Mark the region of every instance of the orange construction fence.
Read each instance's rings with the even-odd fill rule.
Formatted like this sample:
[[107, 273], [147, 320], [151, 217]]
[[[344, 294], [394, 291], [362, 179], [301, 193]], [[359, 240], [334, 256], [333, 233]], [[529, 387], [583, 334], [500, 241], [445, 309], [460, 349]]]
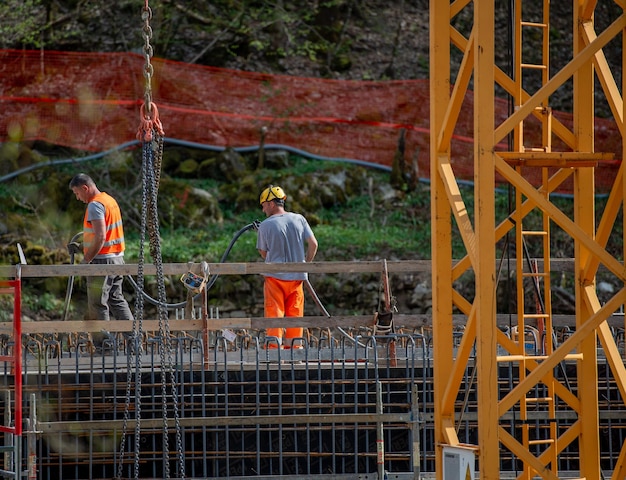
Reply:
[[[159, 111], [166, 137], [207, 145], [222, 147], [254, 146], [260, 144], [261, 128], [266, 127], [265, 144], [285, 145], [322, 157], [348, 159], [390, 166], [397, 148], [401, 130], [405, 132], [405, 162], [410, 165], [416, 158], [420, 177], [429, 177], [429, 80], [385, 81], [346, 81], [264, 74], [208, 67], [153, 58], [152, 96]], [[41, 141], [87, 151], [102, 151], [135, 139], [140, 122], [139, 110], [144, 94], [144, 56], [130, 53], [87, 53], [15, 50], [0, 50], [0, 141]], [[468, 94], [452, 140], [454, 171], [458, 179], [473, 179], [473, 98]], [[613, 120], [596, 119], [596, 151], [615, 152], [615, 158], [621, 159], [621, 137]], [[611, 188], [620, 160], [597, 168], [596, 183], [599, 192], [606, 192]], [[505, 118], [508, 108], [505, 100], [497, 100], [497, 118]], [[569, 115], [556, 112], [555, 116], [564, 124], [572, 124]]]

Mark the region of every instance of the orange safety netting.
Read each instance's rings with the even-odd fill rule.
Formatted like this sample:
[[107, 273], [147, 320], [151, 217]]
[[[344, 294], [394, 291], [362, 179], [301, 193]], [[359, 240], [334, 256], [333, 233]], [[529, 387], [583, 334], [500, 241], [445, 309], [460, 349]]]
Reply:
[[[410, 165], [417, 158], [420, 177], [429, 177], [429, 80], [393, 81], [348, 81], [307, 78], [229, 70], [176, 62], [153, 58], [152, 97], [159, 110], [166, 137], [220, 147], [236, 147], [259, 145], [261, 128], [266, 127], [265, 143], [290, 146], [323, 157], [349, 159], [390, 166], [396, 151], [401, 130], [405, 131], [405, 162]], [[88, 151], [102, 151], [135, 139], [140, 122], [139, 109], [143, 102], [144, 88], [144, 56], [130, 53], [86, 53], [38, 51], [0, 50], [0, 140], [38, 140]], [[473, 176], [473, 98], [468, 94], [452, 140], [452, 158], [455, 175], [460, 179], [471, 180]], [[596, 119], [596, 151], [614, 152], [621, 159], [621, 137], [613, 120]], [[597, 169], [596, 182], [599, 191], [608, 191], [613, 182], [619, 161], [603, 164]], [[503, 100], [496, 103], [496, 119], [506, 118], [508, 106]], [[555, 113], [555, 117], [568, 126], [572, 120], [565, 114]], [[526, 137], [532, 142], [532, 133], [526, 132]]]

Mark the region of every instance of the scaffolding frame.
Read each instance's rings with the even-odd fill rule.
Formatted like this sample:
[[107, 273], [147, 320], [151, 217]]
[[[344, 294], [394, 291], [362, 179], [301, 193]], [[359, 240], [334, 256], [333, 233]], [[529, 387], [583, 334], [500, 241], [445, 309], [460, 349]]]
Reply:
[[21, 281], [18, 265], [16, 278], [12, 280], [0, 280], [0, 295], [8, 295], [13, 297], [13, 306], [11, 327], [10, 346], [3, 350], [0, 361], [5, 367], [5, 376], [11, 375], [13, 379], [12, 384], [6, 385], [4, 390], [6, 407], [3, 413], [4, 424], [0, 425], [0, 430], [4, 435], [3, 443], [0, 447], [0, 452], [4, 453], [4, 464], [0, 471], [0, 477], [17, 479], [21, 477], [22, 471], [22, 445], [23, 427], [22, 420], [23, 416], [22, 363], [22, 352]]
[[[624, 56], [620, 65], [610, 66], [601, 48], [624, 33], [626, 22], [624, 10], [604, 30], [596, 32], [594, 13], [599, 2], [593, 0], [573, 2], [572, 26], [573, 30], [572, 59], [561, 69], [550, 74], [549, 49], [549, 0], [542, 0], [542, 18], [528, 20], [521, 14], [530, 1], [511, 0], [514, 43], [512, 51], [513, 67], [508, 74], [496, 64], [497, 52], [508, 44], [496, 39], [494, 0], [460, 0], [451, 2], [430, 1], [431, 183], [434, 359], [436, 462], [437, 478], [442, 478], [442, 452], [445, 445], [457, 446], [455, 400], [460, 393], [461, 378], [471, 351], [476, 350], [479, 437], [477, 447], [480, 479], [499, 479], [499, 452], [501, 446], [514, 454], [523, 465], [519, 478], [559, 479], [557, 459], [562, 450], [579, 442], [581, 478], [596, 480], [602, 479], [598, 415], [597, 342], [601, 344], [623, 400], [626, 396], [626, 371], [606, 319], [624, 305], [626, 289], [622, 288], [602, 305], [598, 297], [595, 278], [600, 265], [608, 269], [621, 284], [626, 280], [624, 263], [606, 250], [606, 245], [624, 200], [623, 163], [596, 228], [594, 177], [596, 165], [612, 156], [594, 150], [594, 80], [597, 76], [623, 138], [624, 103], [612, 70], [624, 72]], [[575, 256], [576, 331], [556, 349], [529, 353], [523, 346], [527, 311], [521, 304], [526, 292], [518, 292], [518, 340], [513, 340], [497, 328], [497, 243], [512, 231], [520, 243], [525, 232], [522, 222], [533, 211], [541, 212], [543, 229], [537, 233], [549, 240], [551, 223], [557, 225], [572, 238]], [[474, 108], [474, 210], [467, 206], [454, 174], [455, 151], [452, 139], [462, 105], [468, 95], [480, 108]], [[530, 437], [527, 428], [516, 436], [500, 424], [504, 416], [512, 413], [524, 418], [530, 404], [536, 406], [539, 401], [565, 404], [578, 420], [564, 432], [550, 427], [540, 444]], [[544, 279], [545, 305], [540, 315], [548, 337], [551, 323], [549, 254], [542, 259], [543, 271], [529, 272], [518, 253], [516, 287], [523, 290], [524, 278]], [[573, 78], [573, 128], [568, 127], [552, 117], [548, 99]], [[517, 200], [510, 216], [496, 223], [495, 197], [496, 177], [515, 191]], [[549, 197], [565, 180], [573, 182], [575, 217], [570, 220]], [[497, 366], [503, 362], [515, 363], [522, 374], [517, 386], [502, 396], [497, 386]], [[575, 360], [577, 383], [586, 387], [573, 391], [553, 377], [554, 368], [568, 359]], [[527, 28], [541, 29], [538, 61], [524, 61], [522, 53], [529, 46], [521, 32]], [[495, 90], [502, 89], [515, 104], [505, 119], [496, 121]], [[450, 348], [454, 343], [453, 314], [459, 310], [468, 316], [468, 322], [457, 352]], [[469, 299], [454, 288], [455, 280], [465, 274], [474, 274], [474, 297]], [[541, 144], [529, 146], [524, 129], [531, 119], [541, 125]], [[453, 228], [457, 228], [467, 255], [457, 262], [452, 262]], [[626, 447], [622, 446], [612, 477], [617, 479], [626, 477]], [[522, 82], [527, 70], [541, 71], [541, 81], [533, 92]], [[543, 398], [526, 395], [544, 385], [549, 393]], [[539, 171], [540, 182], [531, 183], [528, 170]], [[553, 151], [554, 138], [566, 146], [562, 151]], [[452, 50], [462, 56], [454, 72]], [[623, 10], [625, 2], [615, 2]]]

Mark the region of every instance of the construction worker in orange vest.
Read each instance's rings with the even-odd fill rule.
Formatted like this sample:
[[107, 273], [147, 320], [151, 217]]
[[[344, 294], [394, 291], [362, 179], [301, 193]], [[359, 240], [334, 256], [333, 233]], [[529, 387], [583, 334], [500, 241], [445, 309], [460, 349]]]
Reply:
[[[122, 218], [118, 203], [113, 197], [99, 190], [92, 178], [84, 173], [80, 173], [73, 177], [69, 185], [77, 199], [87, 204], [83, 222], [83, 249], [84, 257], [81, 263], [88, 264], [124, 264], [124, 255], [125, 245]], [[89, 320], [110, 320], [110, 313], [118, 320], [132, 320], [133, 316], [126, 300], [123, 295], [122, 288], [123, 277], [119, 275], [106, 275], [108, 276], [87, 277], [88, 311]]]

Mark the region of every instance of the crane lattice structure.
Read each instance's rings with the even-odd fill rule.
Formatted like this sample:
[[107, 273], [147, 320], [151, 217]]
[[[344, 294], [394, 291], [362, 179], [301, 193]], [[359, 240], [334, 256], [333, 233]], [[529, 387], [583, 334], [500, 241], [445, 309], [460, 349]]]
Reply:
[[[607, 1], [616, 16], [600, 28], [594, 16], [600, 1], [584, 0], [570, 2], [573, 36], [571, 58], [561, 69], [550, 65], [550, 0], [496, 2], [492, 0], [430, 1], [431, 180], [434, 354], [436, 462], [438, 478], [442, 478], [444, 447], [459, 445], [455, 401], [459, 395], [462, 376], [473, 351], [476, 359], [478, 434], [476, 449], [480, 479], [498, 479], [501, 448], [511, 452], [519, 461], [519, 478], [559, 479], [558, 455], [566, 448], [579, 448], [580, 477], [589, 480], [605, 479], [600, 463], [597, 345], [601, 346], [622, 398], [626, 400], [626, 370], [607, 320], [626, 301], [626, 287], [601, 304], [595, 287], [598, 268], [605, 268], [620, 284], [626, 280], [624, 263], [605, 248], [622, 209], [625, 188], [622, 163], [600, 219], [596, 222], [594, 180], [597, 165], [611, 157], [594, 147], [594, 97], [603, 94], [624, 137], [624, 102], [616, 78], [626, 70], [624, 54], [619, 65], [611, 65], [602, 49], [610, 42], [626, 42], [626, 1]], [[552, 338], [550, 227], [555, 225], [572, 237], [574, 258], [576, 324], [574, 333], [559, 345]], [[474, 95], [474, 206], [466, 204], [454, 171], [455, 146], [452, 138], [465, 97]], [[508, 236], [515, 239], [516, 329], [508, 334], [497, 326], [498, 246]], [[573, 123], [570, 127], [553, 117], [549, 99], [562, 88], [571, 90]], [[495, 213], [496, 179], [514, 194], [510, 215], [498, 221]], [[575, 215], [571, 219], [551, 199], [551, 194], [566, 182], [572, 184]], [[504, 363], [517, 365], [520, 382], [509, 392], [499, 393], [497, 370]], [[495, 21], [495, 10], [508, 3], [510, 10], [510, 42], [503, 41]], [[460, 311], [467, 315], [467, 325], [457, 349], [454, 342], [453, 313]], [[540, 351], [530, 352], [524, 346], [524, 335], [531, 328], [543, 333]], [[576, 389], [554, 374], [564, 361], [575, 365]], [[470, 273], [475, 278], [473, 299], [455, 289], [455, 280]], [[569, 428], [558, 428], [555, 418], [556, 403], [578, 419]], [[507, 117], [502, 119], [495, 114], [496, 93], [503, 93], [512, 103]], [[612, 479], [626, 479], [626, 444], [619, 453]], [[457, 230], [467, 255], [455, 263], [451, 254]], [[533, 240], [538, 259], [527, 267], [524, 248]], [[531, 413], [541, 411], [545, 423], [525, 421]], [[513, 429], [502, 426], [505, 415], [519, 420]], [[509, 68], [499, 66], [496, 59], [510, 58]], [[536, 302], [528, 302], [527, 288], [532, 288]], [[539, 135], [530, 136], [530, 130], [539, 128]]]

